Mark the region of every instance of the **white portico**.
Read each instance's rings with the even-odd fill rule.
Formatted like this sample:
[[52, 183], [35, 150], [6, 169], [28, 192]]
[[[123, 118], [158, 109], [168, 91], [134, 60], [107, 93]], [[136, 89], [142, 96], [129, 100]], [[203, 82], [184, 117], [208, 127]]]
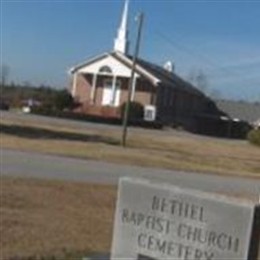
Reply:
[[[102, 55], [93, 59], [86, 64], [79, 65], [74, 74], [72, 87], [73, 85], [72, 93], [74, 97], [77, 96], [77, 90], [78, 80], [79, 76], [89, 78], [90, 88], [89, 96], [87, 99], [94, 105], [97, 101], [97, 89], [101, 87], [103, 88], [103, 91], [101, 101], [101, 105], [106, 106], [114, 106], [116, 107], [120, 105], [120, 101], [122, 85], [122, 82], [124, 79], [128, 81], [131, 75], [131, 69], [127, 66], [114, 57], [116, 56], [109, 53], [106, 53]], [[137, 73], [135, 77], [140, 77]], [[132, 98], [134, 98], [134, 94], [133, 92]]]

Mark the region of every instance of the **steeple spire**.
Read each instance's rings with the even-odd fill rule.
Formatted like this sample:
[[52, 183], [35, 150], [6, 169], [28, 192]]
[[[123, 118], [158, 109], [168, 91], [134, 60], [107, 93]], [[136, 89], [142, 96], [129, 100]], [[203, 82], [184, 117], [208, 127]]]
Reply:
[[118, 51], [122, 53], [127, 54], [128, 50], [128, 28], [127, 30], [128, 24], [128, 12], [129, 0], [126, 0], [124, 6], [121, 22], [118, 31], [117, 37], [114, 42], [114, 51]]

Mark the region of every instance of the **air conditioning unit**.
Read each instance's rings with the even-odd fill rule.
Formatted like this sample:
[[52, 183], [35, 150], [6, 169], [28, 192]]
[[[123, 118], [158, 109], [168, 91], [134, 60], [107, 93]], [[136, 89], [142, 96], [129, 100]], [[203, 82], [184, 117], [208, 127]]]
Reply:
[[144, 108], [144, 120], [147, 121], [155, 121], [156, 117], [156, 107], [152, 105], [146, 105]]

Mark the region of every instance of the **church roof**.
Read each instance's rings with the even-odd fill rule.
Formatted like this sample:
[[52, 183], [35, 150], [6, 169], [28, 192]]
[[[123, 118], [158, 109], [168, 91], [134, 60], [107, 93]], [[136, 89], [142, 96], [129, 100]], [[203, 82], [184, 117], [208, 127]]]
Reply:
[[[157, 78], [158, 82], [159, 83], [166, 86], [171, 87], [182, 90], [198, 95], [202, 96], [205, 95], [191, 84], [183, 79], [173, 72], [169, 72], [164, 68], [158, 65], [140, 58], [138, 58], [136, 63], [137, 65], [137, 72], [140, 72], [140, 68]], [[127, 55], [128, 56], [123, 55], [126, 57], [132, 62], [133, 62], [133, 56]], [[114, 53], [117, 57], [119, 53]], [[119, 57], [123, 58], [122, 57], [122, 54], [120, 54]]]
[[[140, 58], [138, 58], [136, 64], [136, 72], [140, 74], [144, 77], [151, 81], [155, 85], [161, 84], [165, 86], [174, 88], [197, 95], [203, 96], [205, 95], [191, 84], [180, 77], [174, 72], [170, 72], [158, 65]], [[94, 63], [108, 56], [112, 56], [130, 69], [133, 63], [133, 56], [124, 54], [119, 52], [106, 52], [102, 54], [94, 57], [70, 69], [70, 73], [74, 73], [78, 70], [84, 67]]]
[[166, 69], [158, 65], [142, 59], [138, 59], [138, 64], [147, 70], [155, 76], [160, 79], [161, 83], [161, 84], [166, 85], [166, 86], [180, 89], [199, 95], [203, 95], [202, 92], [197, 89], [191, 84], [180, 77], [176, 74], [177, 73], [167, 71]]

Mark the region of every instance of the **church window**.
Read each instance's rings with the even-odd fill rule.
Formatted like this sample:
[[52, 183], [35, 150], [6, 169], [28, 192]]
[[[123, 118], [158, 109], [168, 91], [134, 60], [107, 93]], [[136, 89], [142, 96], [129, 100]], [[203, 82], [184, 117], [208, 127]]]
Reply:
[[103, 73], [112, 74], [112, 71], [110, 67], [108, 66], [102, 66], [99, 70], [99, 72]]

